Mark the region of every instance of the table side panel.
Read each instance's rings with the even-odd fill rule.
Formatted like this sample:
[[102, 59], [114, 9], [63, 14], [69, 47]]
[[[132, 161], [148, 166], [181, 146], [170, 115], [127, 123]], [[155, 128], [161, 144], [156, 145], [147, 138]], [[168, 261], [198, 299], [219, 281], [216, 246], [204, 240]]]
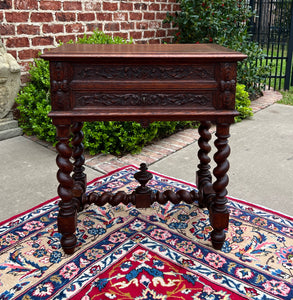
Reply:
[[108, 113], [109, 117], [117, 109], [124, 115], [131, 107], [138, 112], [143, 110], [148, 111], [153, 116], [161, 109], [170, 108], [170, 114], [174, 109], [191, 110], [192, 115], [196, 115], [196, 110], [204, 111], [227, 110], [235, 110], [236, 72], [237, 62], [202, 62], [194, 61], [188, 64], [184, 59], [182, 63], [176, 61], [177, 64], [170, 64], [169, 60], [165, 63], [163, 59], [158, 65], [147, 60], [137, 64], [136, 59], [118, 63], [100, 63], [94, 62], [90, 64], [78, 61], [66, 62], [50, 61], [52, 111], [74, 111], [75, 115], [89, 111], [98, 114], [100, 110], [104, 116]]

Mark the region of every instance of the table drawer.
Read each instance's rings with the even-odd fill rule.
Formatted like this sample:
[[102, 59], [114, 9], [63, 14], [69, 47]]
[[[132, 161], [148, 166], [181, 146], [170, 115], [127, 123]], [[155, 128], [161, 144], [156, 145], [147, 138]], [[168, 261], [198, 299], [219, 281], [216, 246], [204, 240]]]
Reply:
[[93, 80], [111, 81], [116, 80], [120, 81], [121, 80], [170, 80], [174, 81], [181, 80], [215, 80], [215, 69], [214, 65], [203, 65], [199, 64], [177, 65], [178, 66], [170, 65], [137, 65], [133, 64], [119, 65], [108, 65], [94, 64], [86, 66], [82, 64], [74, 64], [74, 76], [73, 80], [84, 80], [88, 81]]
[[74, 109], [96, 107], [133, 107], [137, 106], [163, 107], [199, 107], [205, 108], [213, 106], [213, 93], [209, 92], [204, 92], [200, 93], [196, 92], [178, 93], [166, 93], [158, 92], [160, 93], [146, 92], [117, 92], [100, 92], [92, 93], [86, 92], [82, 93], [78, 92], [74, 93], [73, 98], [73, 103]]

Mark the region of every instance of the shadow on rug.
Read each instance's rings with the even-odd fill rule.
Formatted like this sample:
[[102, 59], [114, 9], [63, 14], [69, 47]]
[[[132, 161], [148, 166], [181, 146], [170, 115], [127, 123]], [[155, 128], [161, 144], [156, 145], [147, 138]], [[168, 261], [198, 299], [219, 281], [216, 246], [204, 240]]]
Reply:
[[[39, 299], [116, 299], [120, 300], [133, 299], [216, 299], [293, 299], [293, 218], [235, 199], [229, 198], [230, 222], [226, 241], [221, 252], [211, 248], [210, 236], [211, 228], [208, 219], [208, 209], [200, 209], [195, 205], [182, 204], [176, 205], [169, 203], [163, 206], [156, 203], [151, 208], [138, 210], [131, 205], [120, 205], [114, 208], [108, 205], [101, 207], [91, 206], [78, 215], [78, 246], [74, 255], [68, 256], [63, 253], [59, 241], [60, 236], [57, 230], [56, 219], [58, 212], [58, 197], [0, 224], [0, 299], [20, 299], [24, 300]], [[138, 170], [133, 166], [128, 166], [91, 182], [88, 186], [88, 191], [103, 191], [115, 192], [119, 190], [131, 192], [137, 185], [132, 175]], [[148, 185], [160, 191], [183, 189], [191, 190], [194, 185], [173, 179], [154, 173], [154, 178]]]

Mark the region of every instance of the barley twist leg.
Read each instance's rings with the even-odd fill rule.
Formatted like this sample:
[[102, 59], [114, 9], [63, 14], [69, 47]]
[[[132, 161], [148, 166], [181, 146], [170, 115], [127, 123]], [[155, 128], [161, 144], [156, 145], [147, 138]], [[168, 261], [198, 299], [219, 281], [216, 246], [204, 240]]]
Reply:
[[199, 198], [198, 203], [200, 208], [207, 207], [209, 204], [209, 200], [213, 194], [212, 183], [212, 177], [210, 171], [209, 172], [210, 167], [210, 163], [211, 159], [208, 155], [211, 150], [211, 146], [208, 144], [211, 138], [211, 134], [209, 130], [211, 126], [211, 122], [207, 121], [202, 121], [198, 131], [200, 136], [198, 143], [199, 149], [198, 153], [198, 157], [200, 162], [198, 166], [198, 170], [196, 173], [196, 182], [199, 192]]
[[85, 160], [83, 155], [84, 147], [82, 143], [84, 135], [82, 131], [83, 123], [81, 122], [74, 122], [71, 129], [73, 136], [71, 143], [73, 147], [73, 152], [72, 156], [74, 160], [73, 177], [74, 181], [73, 196], [73, 200], [75, 203], [77, 210], [80, 211], [83, 209], [84, 204], [82, 199], [84, 194], [86, 190], [86, 184], [87, 182], [86, 175], [83, 171], [86, 169], [83, 167]]
[[216, 176], [216, 180], [213, 185], [213, 188], [215, 192], [215, 196], [212, 204], [210, 208], [210, 221], [213, 228], [211, 235], [212, 243], [214, 248], [220, 250], [222, 247], [225, 240], [225, 235], [224, 230], [228, 228], [229, 218], [229, 212], [226, 206], [227, 201], [226, 197], [227, 193], [226, 187], [229, 181], [227, 173], [229, 169], [229, 163], [227, 159], [230, 153], [230, 148], [228, 144], [229, 132], [229, 128], [230, 124], [226, 123], [218, 123], [216, 133], [217, 138], [215, 142], [215, 145], [218, 151], [214, 154], [214, 159], [217, 165], [212, 173]]
[[61, 200], [59, 204], [59, 212], [57, 221], [58, 225], [58, 231], [62, 234], [61, 241], [61, 245], [65, 253], [72, 254], [74, 250], [77, 240], [75, 234], [76, 227], [77, 221], [77, 214], [76, 209], [72, 200], [73, 196], [72, 191], [74, 182], [71, 176], [71, 173], [73, 169], [72, 162], [71, 164], [70, 159], [72, 154], [72, 150], [69, 145], [70, 137], [70, 125], [56, 125], [57, 131], [57, 137], [59, 141], [56, 147], [58, 154], [56, 161], [59, 168], [57, 175], [57, 178], [59, 182], [58, 191], [58, 195], [60, 196]]

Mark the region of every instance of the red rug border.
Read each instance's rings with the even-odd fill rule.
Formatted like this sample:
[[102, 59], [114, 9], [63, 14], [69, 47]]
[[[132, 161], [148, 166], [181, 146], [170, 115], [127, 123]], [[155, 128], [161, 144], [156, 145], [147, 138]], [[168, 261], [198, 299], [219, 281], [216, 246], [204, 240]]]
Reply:
[[[226, 197], [229, 199], [245, 205], [248, 205], [255, 208], [277, 215], [281, 217], [284, 217], [292, 221], [293, 221], [293, 217], [284, 214], [280, 212], [274, 211], [268, 208], [258, 205], [242, 200], [229, 196]], [[0, 226], [1, 226], [6, 223], [22, 216], [34, 210], [51, 202], [55, 201], [61, 197], [57, 196], [25, 211], [0, 222]], [[130, 165], [124, 166], [111, 171], [108, 173], [98, 177], [88, 182], [87, 185], [91, 184], [96, 181], [100, 179], [104, 178], [122, 170], [131, 167], [135, 167], [133, 168], [139, 169], [139, 167], [135, 165], [131, 164]], [[167, 179], [173, 180], [178, 182], [181, 183], [190, 185], [196, 188], [197, 187], [195, 184], [185, 181], [169, 176], [155, 172], [150, 170], [151, 173], [156, 175], [165, 177]]]

